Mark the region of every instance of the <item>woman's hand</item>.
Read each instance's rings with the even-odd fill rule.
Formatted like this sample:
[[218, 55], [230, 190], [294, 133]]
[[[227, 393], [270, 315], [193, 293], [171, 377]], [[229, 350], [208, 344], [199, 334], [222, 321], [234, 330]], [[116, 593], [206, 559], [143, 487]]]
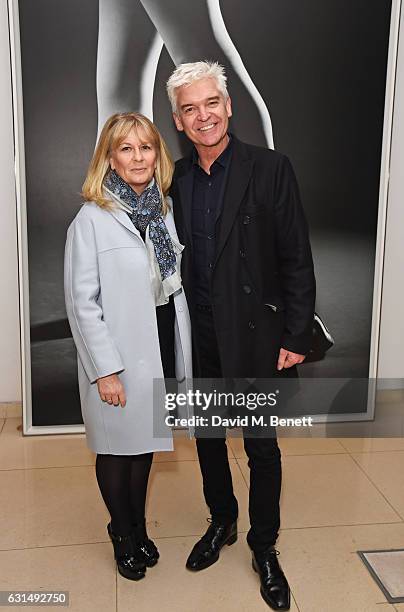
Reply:
[[109, 404], [116, 406], [120, 404], [123, 408], [126, 404], [126, 396], [122, 382], [117, 374], [113, 374], [97, 379], [97, 385], [101, 400], [105, 401]]

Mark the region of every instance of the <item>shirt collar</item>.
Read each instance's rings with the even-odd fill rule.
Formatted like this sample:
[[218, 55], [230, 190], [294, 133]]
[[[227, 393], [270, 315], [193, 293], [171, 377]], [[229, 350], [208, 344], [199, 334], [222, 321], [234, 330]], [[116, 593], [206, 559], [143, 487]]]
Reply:
[[[233, 139], [231, 134], [227, 134], [229, 135], [229, 141], [225, 149], [213, 163], [211, 167], [215, 164], [219, 164], [224, 168], [226, 168], [230, 160], [232, 150], [233, 146]], [[199, 158], [198, 153], [195, 147], [193, 147], [192, 152], [192, 161], [193, 165], [199, 166]]]

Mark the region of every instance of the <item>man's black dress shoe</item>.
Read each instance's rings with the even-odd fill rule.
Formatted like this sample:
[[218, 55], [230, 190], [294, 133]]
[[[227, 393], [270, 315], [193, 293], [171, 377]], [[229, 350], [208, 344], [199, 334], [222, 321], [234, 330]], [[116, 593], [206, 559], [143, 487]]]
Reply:
[[237, 523], [235, 522], [228, 525], [212, 522], [204, 536], [196, 543], [189, 556], [186, 563], [186, 568], [192, 571], [198, 571], [207, 568], [218, 560], [220, 551], [225, 544], [230, 545], [237, 541]]
[[157, 564], [160, 555], [158, 550], [153, 541], [149, 538], [147, 534], [145, 520], [140, 524], [134, 525], [133, 532], [134, 545], [136, 556], [139, 556], [145, 563], [147, 567], [152, 567]]
[[146, 565], [144, 561], [135, 550], [134, 548], [132, 535], [121, 536], [113, 533], [111, 529], [111, 524], [107, 524], [107, 530], [112, 542], [114, 550], [114, 554], [119, 572], [122, 576], [130, 580], [141, 580], [145, 575], [146, 569]]
[[261, 583], [260, 591], [263, 599], [273, 610], [281, 611], [290, 609], [290, 589], [286, 578], [281, 568], [277, 559], [278, 552], [272, 546], [269, 550], [258, 555], [253, 553], [252, 565], [254, 570], [259, 574]]

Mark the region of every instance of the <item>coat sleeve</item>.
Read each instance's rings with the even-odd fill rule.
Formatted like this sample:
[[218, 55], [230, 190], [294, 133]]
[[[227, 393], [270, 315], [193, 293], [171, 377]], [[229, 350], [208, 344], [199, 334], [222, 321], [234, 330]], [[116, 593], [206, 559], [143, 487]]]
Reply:
[[301, 202], [296, 178], [291, 164], [287, 157], [282, 156], [278, 165], [275, 186], [275, 210], [277, 241], [277, 249], [279, 261], [279, 276], [286, 308], [285, 328], [281, 343], [282, 348], [301, 354], [308, 354], [311, 344], [316, 290], [313, 264], [307, 223]]
[[65, 269], [64, 282], [66, 310], [74, 341], [85, 371], [92, 384], [99, 378], [124, 370], [124, 366], [103, 317], [103, 312], [98, 300], [101, 292], [96, 244], [93, 224], [90, 218], [83, 214], [75, 218], [68, 230], [65, 251]]

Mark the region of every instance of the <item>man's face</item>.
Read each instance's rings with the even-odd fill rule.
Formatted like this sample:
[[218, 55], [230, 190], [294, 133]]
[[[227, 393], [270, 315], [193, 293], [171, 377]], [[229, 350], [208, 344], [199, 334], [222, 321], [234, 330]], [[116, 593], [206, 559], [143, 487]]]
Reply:
[[213, 147], [220, 143], [227, 134], [229, 119], [232, 115], [230, 97], [226, 100], [218, 88], [214, 78], [206, 77], [194, 82], [190, 85], [182, 86], [177, 90], [177, 113], [173, 114], [176, 126], [179, 131], [184, 131], [188, 138], [197, 146]]

